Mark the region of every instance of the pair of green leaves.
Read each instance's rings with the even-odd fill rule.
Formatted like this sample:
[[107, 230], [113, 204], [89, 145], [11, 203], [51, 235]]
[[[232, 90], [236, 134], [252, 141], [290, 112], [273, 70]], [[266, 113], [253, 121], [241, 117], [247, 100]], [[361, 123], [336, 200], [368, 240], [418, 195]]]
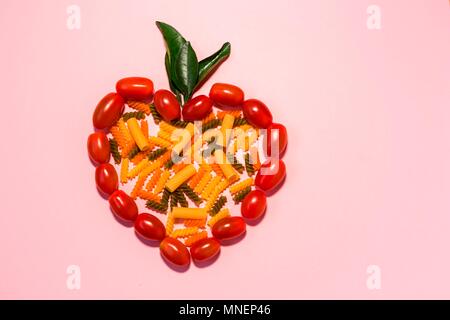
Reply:
[[157, 26], [163, 35], [167, 48], [165, 59], [165, 65], [171, 90], [175, 93], [177, 97], [183, 96], [184, 102], [187, 102], [191, 97], [194, 91], [198, 89], [230, 54], [231, 50], [231, 44], [226, 42], [219, 50], [203, 60], [199, 61], [195, 52], [190, 43], [173, 27], [163, 22], [156, 22]]

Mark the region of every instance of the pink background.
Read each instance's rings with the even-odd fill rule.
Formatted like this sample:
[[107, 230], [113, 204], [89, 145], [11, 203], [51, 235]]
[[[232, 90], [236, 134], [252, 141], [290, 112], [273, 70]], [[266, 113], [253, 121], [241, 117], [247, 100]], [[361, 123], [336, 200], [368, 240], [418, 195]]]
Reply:
[[[3, 120], [0, 127], [2, 158], [0, 233], [0, 298], [194, 298], [450, 298], [450, 231], [450, 9], [448, 0], [304, 1], [190, 1], [1, 1], [0, 19], [0, 82]], [[167, 268], [157, 250], [137, 240], [133, 231], [117, 223], [95, 188], [94, 170], [86, 154], [86, 139], [91, 130], [91, 114], [99, 98], [113, 89], [116, 79], [137, 74], [153, 79], [157, 88], [168, 87], [163, 62], [164, 46], [154, 21], [161, 20], [175, 25], [193, 44], [201, 58], [211, 53], [225, 41], [232, 42], [232, 56], [201, 91], [206, 93], [213, 81], [230, 82], [242, 86], [249, 97], [257, 97], [269, 105], [276, 120], [287, 125], [290, 143], [285, 159], [289, 174], [283, 189], [270, 198], [268, 212], [259, 226], [249, 227], [244, 241], [224, 248], [218, 261], [205, 269], [193, 266], [183, 274]], [[81, 30], [66, 29], [66, 7], [72, 3], [81, 6]], [[381, 30], [369, 30], [366, 26], [368, 4], [381, 6]], [[81, 290], [68, 290], [66, 268], [72, 264], [81, 266]], [[381, 290], [369, 290], [366, 285], [368, 265], [381, 267]]]

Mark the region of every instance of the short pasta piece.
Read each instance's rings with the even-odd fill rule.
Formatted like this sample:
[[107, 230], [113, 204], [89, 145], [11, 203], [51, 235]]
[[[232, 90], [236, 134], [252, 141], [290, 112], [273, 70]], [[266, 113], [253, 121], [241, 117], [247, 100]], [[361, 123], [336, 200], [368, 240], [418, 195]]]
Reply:
[[144, 112], [147, 116], [148, 115], [150, 114], [150, 106], [147, 104], [143, 102], [137, 101], [127, 101], [127, 103], [129, 107], [134, 109], [140, 111]]
[[185, 238], [187, 237], [198, 233], [198, 227], [187, 227], [189, 228], [178, 229], [173, 231], [170, 236], [173, 238]]
[[175, 222], [175, 219], [171, 212], [170, 212], [167, 218], [166, 225], [166, 235], [170, 235], [173, 231]]
[[189, 247], [200, 240], [205, 239], [209, 236], [208, 235], [207, 231], [201, 231], [186, 238], [184, 244]]
[[149, 161], [149, 160], [145, 158], [137, 165], [132, 169], [129, 171], [127, 175], [128, 179], [132, 179], [136, 177], [140, 172], [144, 170], [144, 168], [148, 165]]
[[156, 137], [152, 136], [150, 137], [149, 138], [149, 142], [154, 144], [160, 147], [169, 148], [172, 146], [172, 143], [166, 140], [159, 137]]
[[128, 158], [124, 158], [121, 164], [120, 175], [120, 180], [122, 184], [125, 184], [128, 180], [128, 176], [129, 160]]
[[213, 178], [211, 174], [211, 173], [208, 172], [204, 174], [204, 175], [197, 185], [195, 186], [194, 191], [195, 193], [200, 194], [202, 193], [205, 188], [208, 184], [211, 179]]
[[178, 187], [186, 181], [196, 173], [196, 169], [195, 169], [194, 165], [190, 164], [177, 173], [166, 183], [166, 188], [171, 192], [175, 191]]
[[195, 227], [204, 228], [206, 224], [206, 219], [185, 219], [184, 222], [184, 226], [187, 227]]
[[254, 180], [250, 177], [236, 184], [232, 185], [229, 189], [231, 194], [233, 195], [238, 192], [248, 187], [253, 185]]
[[230, 216], [229, 210], [228, 208], [224, 208], [218, 213], [216, 215], [209, 219], [208, 223], [208, 227], [209, 226], [212, 228], [214, 224], [220, 220], [229, 216]]
[[151, 200], [159, 203], [161, 202], [161, 198], [155, 194], [151, 192], [147, 191], [140, 189], [142, 190], [137, 191], [137, 195], [141, 198], [145, 200]]
[[221, 181], [222, 177], [220, 176], [215, 176], [208, 184], [204, 189], [201, 194], [201, 197], [206, 200], [210, 195], [213, 191], [217, 184]]
[[142, 131], [140, 126], [136, 118], [131, 118], [127, 120], [127, 125], [131, 135], [136, 144], [139, 148], [140, 150], [145, 151], [149, 149], [150, 145], [148, 140]]
[[171, 212], [174, 218], [189, 219], [206, 219], [207, 215], [207, 211], [203, 208], [190, 208], [178, 207], [174, 207]]
[[147, 178], [147, 176], [141, 175], [139, 175], [138, 179], [130, 194], [130, 196], [134, 199], [136, 199], [138, 194], [142, 189], [144, 186], [145, 182]]
[[152, 192], [160, 178], [162, 172], [161, 169], [158, 169], [154, 171], [151, 178], [149, 180], [145, 188], [147, 191]]
[[117, 123], [119, 130], [121, 134], [126, 140], [128, 142], [132, 142], [133, 140], [133, 139], [123, 119], [121, 118], [120, 118]]
[[163, 191], [165, 185], [167, 181], [170, 177], [170, 173], [168, 170], [164, 170], [161, 175], [154, 189], [154, 193], [158, 194], [162, 191]]
[[170, 133], [168, 134], [172, 134], [174, 130], [178, 129], [177, 128], [168, 123], [164, 121], [161, 121], [159, 125], [159, 126], [161, 130]]
[[113, 136], [113, 137], [117, 142], [120, 148], [122, 149], [126, 147], [127, 141], [126, 137], [123, 136], [118, 127], [119, 126], [114, 126], [110, 128], [110, 131]]
[[142, 132], [147, 140], [148, 140], [149, 134], [149, 130], [148, 123], [146, 119], [142, 119], [140, 122], [140, 127]]

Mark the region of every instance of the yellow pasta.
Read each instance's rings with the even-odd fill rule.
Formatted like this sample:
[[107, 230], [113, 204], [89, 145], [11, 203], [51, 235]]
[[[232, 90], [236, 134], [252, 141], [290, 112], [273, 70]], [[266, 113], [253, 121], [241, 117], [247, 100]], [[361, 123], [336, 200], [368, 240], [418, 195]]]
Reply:
[[186, 181], [196, 173], [196, 169], [195, 169], [194, 165], [190, 164], [177, 173], [166, 183], [166, 188], [171, 192], [175, 191], [178, 187]]
[[183, 221], [185, 227], [195, 227], [204, 228], [206, 224], [206, 219], [185, 219], [184, 222]]
[[223, 119], [221, 128], [220, 130], [222, 134], [221, 141], [218, 141], [218, 144], [226, 147], [231, 136], [235, 118], [231, 115], [230, 114], [226, 114]]
[[210, 210], [219, 197], [222, 192], [227, 188], [230, 183], [230, 181], [226, 180], [221, 180], [215, 187], [213, 191], [209, 194], [207, 201], [204, 208], [208, 211]]
[[188, 165], [182, 162], [180, 162], [178, 163], [173, 165], [171, 169], [176, 173], [177, 173], [187, 166]]
[[238, 178], [238, 174], [236, 171], [229, 162], [227, 158], [225, 156], [222, 150], [216, 150], [214, 155], [216, 160], [216, 163], [218, 163], [224, 175], [227, 179], [232, 180], [236, 179], [237, 176]]
[[199, 232], [190, 236], [186, 239], [185, 240], [184, 244], [189, 247], [191, 246], [198, 241], [204, 239], [208, 237], [208, 235], [207, 231], [202, 231], [200, 232]]
[[174, 145], [173, 150], [174, 153], [178, 154], [190, 143], [193, 136], [194, 136], [195, 128], [193, 123], [189, 123], [184, 129], [178, 129], [173, 133], [174, 137], [175, 138], [179, 137], [180, 138], [178, 142]]
[[171, 143], [172, 143], [171, 137], [171, 133], [168, 132], [163, 130], [159, 130], [157, 134], [158, 137], [167, 141]]
[[139, 148], [140, 150], [144, 151], [148, 150], [150, 146], [148, 140], [143, 133], [136, 118], [131, 118], [127, 120], [127, 122], [128, 128], [133, 139]]
[[230, 192], [232, 195], [250, 186], [252, 186], [254, 181], [253, 178], [248, 178], [244, 180], [234, 185], [233, 185], [229, 188]]
[[168, 170], [164, 170], [161, 175], [161, 176], [156, 185], [154, 189], [154, 193], [157, 194], [158, 194], [163, 191], [165, 185], [167, 181], [170, 177], [170, 173]]
[[185, 228], [176, 230], [173, 231], [170, 236], [173, 238], [184, 238], [198, 233], [198, 227], [189, 227]]
[[159, 137], [156, 137], [152, 136], [150, 137], [149, 138], [149, 142], [154, 144], [160, 147], [170, 148], [172, 145], [172, 143], [166, 140]]
[[124, 158], [122, 161], [121, 165], [120, 174], [120, 180], [122, 184], [126, 183], [128, 180], [128, 176], [129, 160], [128, 158]]
[[196, 175], [195, 175], [189, 180], [188, 185], [193, 189], [197, 186], [203, 177], [206, 173], [211, 171], [212, 170], [210, 166], [208, 164], [204, 163], [202, 164], [201, 164], [199, 169]]
[[213, 227], [215, 223], [222, 219], [227, 217], [230, 216], [229, 209], [227, 208], [225, 208], [220, 211], [216, 215], [209, 219], [208, 224], [211, 228]]
[[164, 121], [161, 121], [159, 124], [159, 126], [161, 130], [169, 133], [172, 134], [174, 130], [178, 129], [177, 128], [168, 123]]
[[201, 197], [206, 200], [213, 191], [216, 186], [222, 179], [222, 177], [220, 176], [215, 176], [208, 184], [204, 189], [201, 194]]
[[168, 213], [170, 214], [168, 215], [165, 228], [166, 228], [166, 235], [170, 235], [173, 231], [174, 226], [175, 222], [175, 219], [172, 213]]
[[127, 103], [129, 107], [139, 111], [141, 111], [148, 115], [150, 114], [150, 109], [149, 105], [143, 102], [135, 101], [127, 101]]
[[121, 151], [121, 155], [123, 159], [124, 158], [128, 156], [130, 152], [134, 149], [136, 145], [135, 145], [134, 141], [127, 141], [125, 148], [124, 147]]
[[135, 165], [136, 165], [145, 158], [147, 157], [150, 150], [150, 149], [144, 152], [140, 152], [135, 156], [131, 159], [131, 162]]
[[136, 177], [140, 172], [144, 170], [144, 168], [148, 165], [149, 161], [147, 158], [145, 158], [137, 165], [132, 169], [129, 171], [127, 175], [128, 179], [132, 179]]
[[137, 195], [141, 198], [145, 200], [150, 200], [155, 201], [159, 203], [160, 203], [161, 199], [160, 197], [155, 194], [151, 192], [147, 191], [140, 189], [142, 190], [137, 191]]
[[201, 194], [212, 178], [212, 176], [210, 172], [206, 172], [208, 173], [205, 173], [197, 185], [195, 186], [194, 191], [195, 192], [198, 194]]
[[152, 176], [149, 180], [145, 188], [147, 191], [152, 192], [159, 180], [162, 172], [160, 169], [158, 169], [154, 171]]
[[166, 152], [165, 154], [155, 161], [151, 163], [147, 163], [149, 164], [142, 170], [141, 174], [148, 175], [149, 175], [154, 171], [162, 166], [167, 160], [170, 156], [170, 152]]
[[211, 163], [210, 165], [213, 171], [219, 176], [224, 177], [224, 174], [222, 170], [219, 165], [220, 164], [215, 163]]
[[195, 208], [177, 207], [173, 207], [171, 213], [172, 214], [174, 218], [187, 219], [205, 219], [207, 216], [207, 211], [203, 208]]

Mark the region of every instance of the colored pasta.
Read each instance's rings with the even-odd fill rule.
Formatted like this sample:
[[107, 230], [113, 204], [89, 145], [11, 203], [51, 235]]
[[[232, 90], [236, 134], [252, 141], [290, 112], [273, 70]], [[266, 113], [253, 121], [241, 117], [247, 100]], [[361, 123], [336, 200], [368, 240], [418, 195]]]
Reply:
[[134, 109], [138, 111], [144, 112], [147, 116], [148, 115], [151, 113], [150, 107], [148, 104], [138, 101], [128, 101], [127, 103], [129, 107]]
[[207, 231], [201, 231], [186, 238], [184, 244], [189, 247], [200, 240], [204, 239], [208, 237]]

